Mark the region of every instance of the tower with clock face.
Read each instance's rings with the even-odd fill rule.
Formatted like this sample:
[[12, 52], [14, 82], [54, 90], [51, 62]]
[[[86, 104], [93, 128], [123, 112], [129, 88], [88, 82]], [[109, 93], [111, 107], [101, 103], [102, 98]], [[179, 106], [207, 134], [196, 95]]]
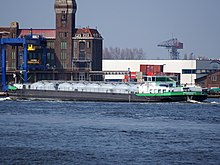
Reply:
[[57, 70], [71, 70], [71, 63], [73, 54], [73, 50], [72, 46], [73, 44], [72, 37], [74, 36], [75, 26], [75, 17], [77, 6], [75, 0], [55, 0], [55, 4], [54, 6], [56, 17], [56, 31], [55, 50], [55, 54], [56, 52], [55, 59], [56, 63], [55, 66]]

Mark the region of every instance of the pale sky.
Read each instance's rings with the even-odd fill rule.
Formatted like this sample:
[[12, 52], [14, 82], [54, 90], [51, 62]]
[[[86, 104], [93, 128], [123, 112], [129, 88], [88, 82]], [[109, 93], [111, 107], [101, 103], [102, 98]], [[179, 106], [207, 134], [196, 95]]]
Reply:
[[[189, 54], [193, 52], [196, 57], [203, 56], [220, 59], [220, 0], [76, 0], [78, 7], [76, 17], [76, 27], [86, 27], [97, 28], [104, 38], [104, 47], [137, 48], [142, 48], [146, 54], [146, 59], [155, 59], [159, 57], [161, 59], [168, 59], [168, 52], [165, 48], [157, 47], [158, 43], [171, 39], [172, 36], [177, 38], [184, 43], [184, 49], [180, 51], [180, 58], [183, 58], [184, 54]], [[0, 26], [8, 26], [13, 21], [18, 21], [21, 28], [38, 28], [42, 29], [55, 28], [55, 23], [54, 0], [1, 0], [0, 5]]]

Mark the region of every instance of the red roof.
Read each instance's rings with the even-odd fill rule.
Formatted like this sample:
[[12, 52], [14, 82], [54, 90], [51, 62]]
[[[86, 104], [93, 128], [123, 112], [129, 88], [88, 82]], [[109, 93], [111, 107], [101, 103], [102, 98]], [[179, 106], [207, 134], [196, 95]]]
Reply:
[[[56, 30], [54, 29], [32, 29], [32, 34], [39, 35], [41, 35], [46, 38], [51, 39], [55, 39], [56, 37]], [[30, 29], [21, 29], [20, 32], [19, 37], [24, 36], [30, 34]]]
[[87, 33], [90, 35], [87, 37], [101, 38], [102, 38], [101, 34], [99, 33], [97, 29], [85, 28], [78, 28], [80, 29], [76, 29], [75, 34], [75, 35], [80, 34]]
[[[56, 29], [32, 29], [32, 33], [34, 35], [41, 35], [45, 38], [50, 39], [55, 39], [56, 37]], [[99, 33], [97, 29], [85, 28], [78, 28], [80, 29], [75, 29], [75, 34], [78, 35], [76, 34], [81, 34], [86, 33], [90, 35], [86, 37], [102, 38], [101, 34]], [[29, 35], [31, 30], [31, 29], [20, 29], [19, 32], [19, 37], [26, 36], [24, 35]]]

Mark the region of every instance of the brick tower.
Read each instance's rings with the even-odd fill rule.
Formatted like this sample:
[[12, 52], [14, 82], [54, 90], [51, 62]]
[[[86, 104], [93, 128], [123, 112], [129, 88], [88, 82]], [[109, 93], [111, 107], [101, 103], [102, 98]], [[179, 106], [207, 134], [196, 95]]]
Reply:
[[55, 42], [56, 64], [56, 69], [59, 70], [71, 70], [72, 65], [71, 63], [73, 56], [73, 44], [72, 37], [74, 36], [75, 26], [75, 15], [77, 7], [75, 0], [55, 0], [55, 4], [54, 7], [56, 15], [56, 38]]

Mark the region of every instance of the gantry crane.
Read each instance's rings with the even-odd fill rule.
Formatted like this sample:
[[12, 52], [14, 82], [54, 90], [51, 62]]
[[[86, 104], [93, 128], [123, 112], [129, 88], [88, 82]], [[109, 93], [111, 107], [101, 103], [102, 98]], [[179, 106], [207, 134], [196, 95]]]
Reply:
[[46, 70], [46, 39], [41, 36], [35, 37], [33, 35], [31, 29], [31, 34], [26, 36], [22, 38], [0, 38], [1, 54], [2, 70], [1, 68], [2, 76], [2, 81], [0, 85], [0, 86], [2, 85], [4, 91], [8, 90], [7, 82], [6, 77], [6, 47], [7, 45], [12, 46], [23, 46], [23, 55], [22, 53], [23, 58], [23, 62], [21, 70], [24, 76], [24, 83], [27, 83], [28, 81], [28, 70], [30, 66], [28, 66], [28, 50], [30, 51], [30, 45], [32, 45], [31, 47], [36, 46], [42, 46], [43, 50], [43, 65], [41, 66], [43, 70]]
[[182, 43], [176, 38], [172, 38], [174, 39], [170, 39], [170, 40], [159, 43], [157, 46], [162, 47], [164, 47], [168, 49], [170, 53], [170, 59], [174, 60], [178, 60], [179, 58], [179, 54], [178, 49], [183, 49], [183, 43]]

